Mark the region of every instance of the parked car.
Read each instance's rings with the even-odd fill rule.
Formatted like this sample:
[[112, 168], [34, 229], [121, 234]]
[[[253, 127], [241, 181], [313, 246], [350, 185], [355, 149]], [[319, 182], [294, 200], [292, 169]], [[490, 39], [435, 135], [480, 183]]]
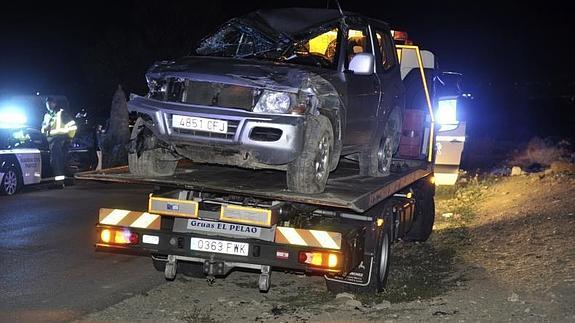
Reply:
[[22, 126], [24, 127], [0, 127], [0, 195], [12, 195], [16, 193], [25, 186], [49, 182], [58, 182], [63, 183], [65, 176], [54, 176], [50, 164], [50, 153], [46, 138], [39, 130]]
[[389, 27], [386, 23], [352, 13], [341, 14], [338, 10], [293, 8], [257, 11], [229, 21], [203, 40], [195, 50], [195, 55], [174, 60], [155, 62], [146, 75], [149, 91], [146, 97], [132, 95], [127, 107], [140, 115], [132, 136], [129, 160], [130, 172], [144, 176], [158, 176], [173, 175], [179, 158], [186, 158], [196, 162], [230, 165], [248, 168], [286, 170], [287, 189], [304, 193], [318, 193], [324, 190], [329, 174], [336, 168], [341, 156], [358, 154], [361, 174], [369, 176], [388, 176], [392, 158], [399, 145], [405, 97], [397, 55]]

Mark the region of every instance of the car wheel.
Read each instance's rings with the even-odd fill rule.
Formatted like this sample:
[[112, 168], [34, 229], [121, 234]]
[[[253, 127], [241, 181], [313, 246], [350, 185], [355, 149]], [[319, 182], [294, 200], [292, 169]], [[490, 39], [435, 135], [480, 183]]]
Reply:
[[4, 171], [4, 175], [0, 184], [0, 193], [3, 195], [13, 195], [17, 193], [21, 189], [22, 183], [19, 173], [15, 166], [10, 166]]
[[324, 191], [330, 171], [330, 161], [332, 156], [334, 144], [334, 138], [332, 126], [328, 118], [321, 115], [314, 118], [310, 119], [305, 135], [304, 146], [300, 155], [292, 162], [288, 165], [286, 177], [287, 186], [290, 191], [309, 194], [320, 193]]
[[128, 155], [128, 162], [130, 173], [140, 176], [148, 176], [152, 177], [161, 176], [170, 176], [174, 174], [179, 159], [175, 156], [167, 149], [157, 147], [157, 140], [149, 129], [147, 129], [144, 120], [139, 118], [136, 122], [131, 135], [130, 142], [131, 148]]
[[405, 240], [421, 242], [426, 241], [432, 233], [435, 216], [435, 206], [434, 202], [435, 186], [428, 177], [420, 180], [414, 187], [415, 206], [414, 217], [409, 230], [406, 234]]
[[390, 172], [393, 156], [399, 147], [399, 143], [401, 136], [402, 123], [401, 108], [395, 108], [390, 115], [383, 129], [379, 131], [379, 133], [371, 146], [363, 152], [360, 153], [360, 171], [362, 175], [374, 177], [381, 177], [388, 176]]

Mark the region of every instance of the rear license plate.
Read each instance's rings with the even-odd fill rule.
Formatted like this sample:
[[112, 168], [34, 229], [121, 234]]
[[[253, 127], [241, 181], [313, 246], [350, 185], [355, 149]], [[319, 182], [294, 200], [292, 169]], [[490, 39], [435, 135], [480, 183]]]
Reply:
[[209, 252], [219, 253], [226, 254], [244, 256], [248, 256], [249, 244], [237, 242], [216, 240], [212, 239], [196, 238], [191, 238], [190, 250]]
[[177, 128], [218, 133], [227, 133], [228, 129], [228, 125], [227, 121], [223, 120], [203, 118], [186, 116], [177, 115], [173, 115], [172, 120], [172, 127]]

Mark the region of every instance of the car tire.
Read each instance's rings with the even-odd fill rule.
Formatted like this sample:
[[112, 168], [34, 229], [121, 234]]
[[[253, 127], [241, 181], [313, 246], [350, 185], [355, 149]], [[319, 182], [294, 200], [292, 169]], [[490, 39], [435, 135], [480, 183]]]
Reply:
[[414, 190], [415, 205], [414, 218], [408, 232], [406, 233], [405, 240], [408, 241], [422, 242], [427, 240], [432, 233], [435, 216], [435, 206], [434, 202], [435, 186], [427, 176], [426, 178], [422, 179], [415, 185]]
[[4, 175], [0, 184], [0, 194], [3, 195], [8, 195], [8, 196], [16, 194], [22, 187], [23, 183], [21, 175], [18, 168], [14, 166], [9, 166], [2, 171]]
[[131, 134], [130, 143], [131, 148], [128, 155], [128, 164], [130, 172], [135, 175], [147, 177], [170, 176], [174, 174], [178, 163], [179, 158], [173, 155], [168, 149], [157, 147], [157, 140], [149, 129], [147, 129], [144, 120], [139, 118], [136, 122]]
[[300, 155], [292, 162], [288, 164], [286, 176], [287, 187], [291, 191], [302, 193], [311, 194], [320, 193], [324, 191], [331, 168], [330, 162], [334, 148], [334, 138], [332, 125], [327, 117], [320, 115], [310, 119], [306, 129], [303, 149]]
[[398, 106], [390, 114], [383, 129], [379, 130], [372, 144], [364, 151], [360, 153], [359, 157], [360, 171], [361, 175], [373, 177], [384, 177], [390, 174], [392, 160], [393, 156], [398, 150], [401, 136], [402, 124], [402, 112]]
[[366, 270], [365, 273], [369, 275], [369, 281], [366, 285], [352, 284], [337, 280], [330, 279], [326, 276], [326, 288], [332, 293], [348, 292], [362, 294], [374, 294], [382, 292], [385, 288], [388, 279], [391, 256], [392, 235], [391, 230], [391, 225], [386, 224], [377, 238], [376, 246], [373, 251], [374, 256], [365, 256], [365, 259], [369, 259], [372, 261], [371, 270]]

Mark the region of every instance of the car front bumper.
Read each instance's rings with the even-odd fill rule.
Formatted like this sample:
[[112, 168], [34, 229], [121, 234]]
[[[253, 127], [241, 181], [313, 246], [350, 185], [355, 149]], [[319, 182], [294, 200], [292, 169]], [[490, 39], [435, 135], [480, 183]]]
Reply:
[[[278, 165], [284, 165], [294, 160], [302, 151], [305, 122], [305, 116], [285, 115], [259, 114], [243, 110], [208, 106], [201, 106], [155, 100], [139, 96], [132, 95], [128, 105], [129, 111], [134, 112], [148, 116], [154, 125], [153, 131], [158, 138], [176, 147], [177, 151], [190, 159], [202, 162], [213, 162], [240, 166], [259, 167]], [[178, 115], [223, 120], [228, 122], [228, 133], [215, 133], [193, 130], [185, 130], [172, 127], [172, 115]], [[267, 131], [274, 134], [273, 138], [262, 139], [255, 136], [253, 131]]]

